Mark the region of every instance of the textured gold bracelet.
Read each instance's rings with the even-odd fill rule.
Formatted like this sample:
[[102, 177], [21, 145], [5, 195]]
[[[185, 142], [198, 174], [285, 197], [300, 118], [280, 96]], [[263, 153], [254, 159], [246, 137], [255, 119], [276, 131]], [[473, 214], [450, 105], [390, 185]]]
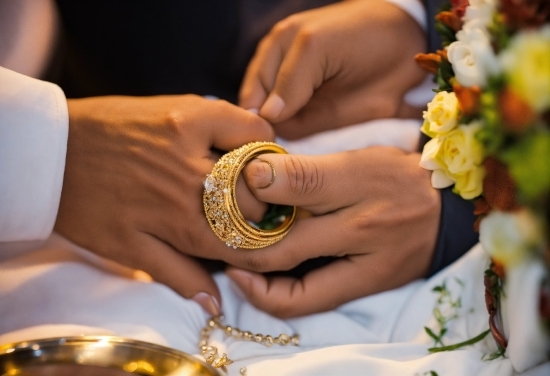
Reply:
[[214, 233], [229, 246], [234, 248], [255, 249], [266, 247], [280, 241], [290, 230], [294, 222], [296, 213], [296, 207], [293, 208], [292, 214], [284, 219], [279, 227], [271, 230], [263, 230], [252, 225], [244, 218], [238, 207], [235, 193], [237, 180], [246, 163], [259, 155], [267, 153], [287, 153], [283, 147], [275, 143], [269, 142], [254, 142], [245, 145], [226, 154], [216, 163], [211, 173], [207, 175], [204, 185], [203, 204], [206, 217]]

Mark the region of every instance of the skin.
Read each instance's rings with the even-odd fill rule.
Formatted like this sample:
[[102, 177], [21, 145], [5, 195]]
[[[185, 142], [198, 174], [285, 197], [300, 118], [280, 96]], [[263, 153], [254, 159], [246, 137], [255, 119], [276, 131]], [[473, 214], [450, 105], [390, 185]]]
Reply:
[[247, 69], [240, 93], [240, 106], [249, 109], [259, 109], [259, 114], [273, 124], [277, 134], [288, 139], [296, 139], [322, 131], [379, 118], [420, 117], [420, 111], [403, 103], [403, 96], [411, 88], [421, 82], [425, 75], [413, 60], [414, 54], [425, 50], [425, 37], [421, 29], [410, 16], [393, 4], [380, 0], [356, 0], [343, 2], [293, 15], [277, 23], [271, 31], [260, 43]]
[[[213, 234], [205, 218], [201, 201], [204, 180], [219, 156], [212, 149], [231, 150], [251, 141], [273, 139], [273, 131], [268, 123], [256, 115], [223, 101], [212, 101], [191, 95], [177, 96], [139, 97], [98, 97], [68, 101], [69, 115], [69, 133], [65, 172], [60, 205], [54, 229], [73, 242], [102, 256], [148, 273], [155, 280], [165, 284], [184, 297], [193, 298], [212, 314], [218, 314], [221, 298], [218, 290], [210, 275], [196, 258], [217, 259], [245, 266], [236, 251], [230, 250]], [[265, 209], [265, 204], [257, 202], [241, 180], [238, 196], [242, 211], [248, 218], [258, 220]]]
[[440, 202], [439, 192], [430, 186], [430, 172], [418, 168], [419, 153], [407, 154], [398, 149], [390, 147], [373, 147], [356, 151], [320, 156], [309, 156], [266, 154], [261, 157], [272, 163], [276, 171], [275, 183], [263, 190], [272, 177], [271, 169], [267, 164], [256, 160], [249, 163], [244, 170], [245, 181], [255, 196], [265, 202], [298, 206], [311, 213], [312, 217], [299, 219], [288, 235], [278, 244], [254, 252], [257, 271], [288, 270], [308, 259], [323, 256], [334, 256], [339, 258], [330, 264], [310, 272], [300, 279], [285, 277], [270, 277], [234, 267], [228, 269], [227, 274], [242, 290], [249, 301], [259, 308], [279, 317], [293, 317], [332, 309], [350, 300], [398, 287], [427, 274], [435, 245], [439, 224]]

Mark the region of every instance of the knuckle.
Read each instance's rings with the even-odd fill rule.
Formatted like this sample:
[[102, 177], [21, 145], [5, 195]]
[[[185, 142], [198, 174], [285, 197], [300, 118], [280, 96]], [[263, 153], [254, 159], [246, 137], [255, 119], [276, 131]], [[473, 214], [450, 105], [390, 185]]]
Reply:
[[256, 254], [248, 253], [243, 256], [243, 267], [248, 270], [261, 273], [267, 271], [267, 263], [264, 257]]
[[276, 37], [281, 37], [289, 33], [295, 33], [300, 26], [301, 22], [299, 15], [292, 15], [276, 23], [272, 30], [272, 34]]
[[324, 190], [325, 184], [324, 172], [314, 163], [307, 160], [306, 158], [297, 156], [292, 156], [285, 161], [284, 165], [286, 173], [288, 177], [288, 187], [290, 192], [297, 195], [314, 195], [319, 193]]
[[309, 27], [302, 27], [298, 33], [297, 40], [300, 45], [301, 49], [307, 51], [312, 49], [318, 44], [319, 38], [319, 34], [316, 29]]
[[354, 216], [351, 228], [357, 233], [370, 233], [374, 231], [376, 226], [376, 222], [373, 217], [369, 212], [365, 212]]

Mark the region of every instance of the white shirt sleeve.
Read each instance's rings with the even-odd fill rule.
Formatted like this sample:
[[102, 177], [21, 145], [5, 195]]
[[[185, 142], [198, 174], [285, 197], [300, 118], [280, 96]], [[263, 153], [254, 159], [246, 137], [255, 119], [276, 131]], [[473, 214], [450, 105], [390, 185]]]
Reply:
[[420, 0], [385, 0], [397, 6], [407, 13], [419, 24], [423, 31], [426, 31], [427, 27], [427, 21], [426, 12], [424, 7]]
[[58, 211], [65, 165], [68, 133], [68, 111], [65, 96], [59, 87], [50, 83], [34, 79], [0, 67], [0, 242], [36, 240], [46, 238], [52, 231]]

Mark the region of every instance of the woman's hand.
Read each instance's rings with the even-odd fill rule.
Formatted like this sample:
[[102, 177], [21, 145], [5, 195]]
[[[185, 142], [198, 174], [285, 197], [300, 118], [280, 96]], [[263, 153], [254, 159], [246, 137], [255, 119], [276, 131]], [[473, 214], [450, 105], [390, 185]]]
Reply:
[[244, 174], [248, 186], [260, 201], [299, 206], [310, 212], [312, 217], [298, 220], [288, 235], [280, 242], [267, 248], [251, 252], [249, 266], [256, 271], [288, 270], [308, 259], [324, 256], [340, 257], [330, 264], [310, 272], [301, 279], [286, 277], [269, 277], [232, 267], [227, 273], [255, 306], [279, 317], [292, 317], [332, 309], [344, 303], [363, 296], [398, 287], [427, 274], [438, 233], [440, 206], [439, 192], [431, 186], [429, 172], [418, 166], [420, 155], [406, 154], [398, 149], [389, 147], [374, 147], [362, 150], [322, 156], [306, 156], [271, 154], [262, 155], [262, 159], [269, 161], [276, 169], [276, 178], [272, 185], [262, 190], [271, 179], [271, 170], [268, 164], [254, 160], [245, 167]]
[[[212, 314], [219, 314], [220, 295], [211, 277], [193, 256], [212, 259], [232, 259], [239, 253], [228, 249], [214, 234], [207, 223], [202, 205], [203, 181], [219, 157], [211, 149], [230, 150], [252, 141], [273, 139], [273, 130], [265, 120], [243, 109], [223, 101], [212, 101], [196, 96], [183, 96], [135, 97], [99, 97], [68, 101], [70, 122], [66, 165], [61, 200], [55, 230], [75, 243], [100, 255], [148, 273], [156, 280], [167, 285], [184, 297], [193, 298]], [[258, 219], [266, 206], [255, 200], [242, 181], [242, 187], [238, 189], [242, 212], [250, 219]]]
[[425, 38], [420, 28], [412, 18], [397, 6], [382, 0], [346, 1], [293, 15], [279, 22], [261, 42], [247, 70], [240, 92], [240, 105], [246, 109], [257, 108], [261, 116], [273, 123], [277, 134], [288, 139], [295, 139], [321, 131], [379, 118], [420, 116], [420, 112], [403, 103], [403, 94], [420, 82], [425, 75], [413, 60], [415, 54], [425, 50]]

